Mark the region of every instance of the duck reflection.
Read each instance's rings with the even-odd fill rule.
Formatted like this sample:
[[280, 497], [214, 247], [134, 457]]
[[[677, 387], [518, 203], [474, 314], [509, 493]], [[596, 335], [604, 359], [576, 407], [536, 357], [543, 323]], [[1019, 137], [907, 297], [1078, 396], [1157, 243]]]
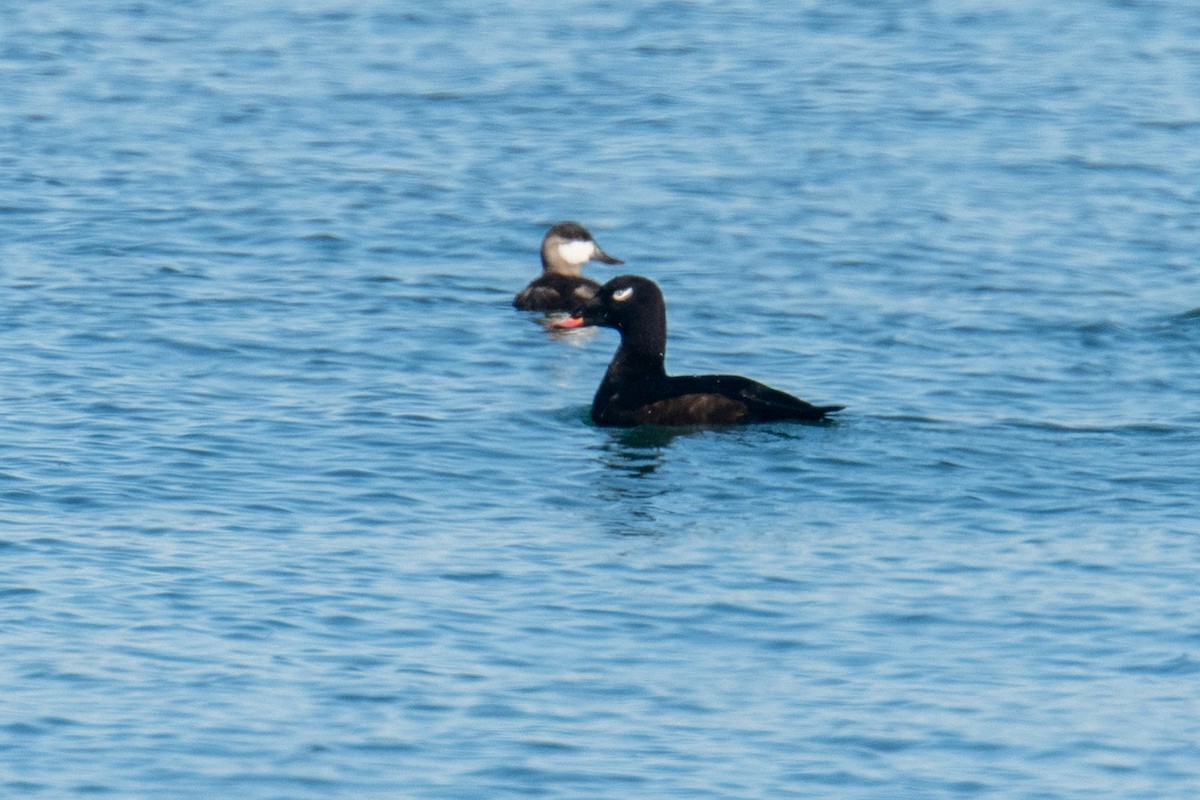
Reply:
[[671, 428], [659, 426], [643, 426], [634, 428], [605, 430], [606, 438], [598, 447], [604, 469], [600, 474], [596, 489], [599, 509], [621, 508], [621, 514], [604, 513], [599, 521], [609, 534], [619, 536], [661, 536], [672, 532], [668, 512], [663, 500], [671, 490], [670, 481], [658, 472], [667, 463], [673, 441], [697, 432], [687, 428]]

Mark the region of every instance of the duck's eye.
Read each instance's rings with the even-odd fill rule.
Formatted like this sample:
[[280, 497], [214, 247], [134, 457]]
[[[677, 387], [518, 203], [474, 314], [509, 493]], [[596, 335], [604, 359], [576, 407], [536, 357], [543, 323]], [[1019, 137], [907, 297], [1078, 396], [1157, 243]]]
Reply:
[[633, 287], [624, 287], [613, 292], [612, 298], [616, 301], [623, 302], [629, 299], [633, 293]]

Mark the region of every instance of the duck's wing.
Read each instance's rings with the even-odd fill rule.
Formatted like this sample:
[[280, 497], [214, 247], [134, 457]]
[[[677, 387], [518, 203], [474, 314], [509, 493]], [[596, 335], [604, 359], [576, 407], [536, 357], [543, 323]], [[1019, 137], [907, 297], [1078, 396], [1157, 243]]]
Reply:
[[592, 299], [600, 285], [587, 278], [554, 274], [544, 274], [532, 282], [514, 297], [513, 306], [521, 310], [546, 312], [563, 311], [569, 312]]
[[831, 405], [821, 406], [815, 405], [790, 394], [745, 377], [732, 375], [696, 376], [700, 382], [712, 385], [721, 396], [744, 403], [746, 407], [744, 422], [780, 420], [818, 421], [823, 419], [827, 414], [842, 410], [844, 406]]

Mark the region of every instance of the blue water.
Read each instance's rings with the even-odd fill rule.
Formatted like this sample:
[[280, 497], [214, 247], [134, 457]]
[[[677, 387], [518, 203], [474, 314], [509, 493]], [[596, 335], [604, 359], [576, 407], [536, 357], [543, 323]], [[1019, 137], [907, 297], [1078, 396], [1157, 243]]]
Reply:
[[[1200, 790], [1200, 11], [1193, 3], [718, 2], [192, 2], [87, 4], [32, 0], [0, 4], [0, 787], [3, 797], [238, 798], [1195, 798]], [[588, 403], [617, 341], [611, 330], [554, 337], [508, 302], [536, 272], [540, 235], [561, 218], [583, 221], [606, 250], [661, 284], [669, 302], [671, 372], [739, 371], [815, 402], [847, 404], [838, 424], [693, 431], [604, 431], [589, 424]]]

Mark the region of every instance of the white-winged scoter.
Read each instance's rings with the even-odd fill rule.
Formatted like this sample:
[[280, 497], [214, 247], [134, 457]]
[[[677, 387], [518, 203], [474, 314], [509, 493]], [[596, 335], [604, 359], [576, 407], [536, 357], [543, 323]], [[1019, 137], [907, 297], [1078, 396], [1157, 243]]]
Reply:
[[666, 342], [666, 314], [663, 293], [652, 280], [627, 274], [610, 280], [569, 318], [555, 323], [555, 327], [570, 328], [595, 325], [617, 329], [622, 340], [595, 395], [591, 412], [595, 424], [603, 426], [738, 424], [788, 420], [817, 422], [844, 406], [817, 406], [745, 377], [730, 375], [667, 376], [664, 365]]

